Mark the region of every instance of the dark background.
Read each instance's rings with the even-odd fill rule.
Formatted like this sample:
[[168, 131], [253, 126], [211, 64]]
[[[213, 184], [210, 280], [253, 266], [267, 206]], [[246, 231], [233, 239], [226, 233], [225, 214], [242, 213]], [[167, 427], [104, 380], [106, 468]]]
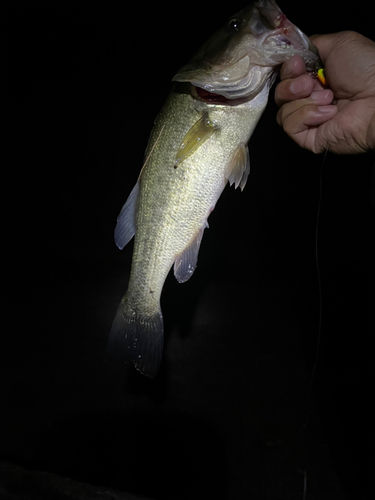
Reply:
[[[161, 303], [165, 321], [165, 350], [161, 370], [155, 381], [145, 379], [132, 368], [116, 364], [106, 356], [106, 343], [114, 313], [127, 285], [133, 244], [119, 252], [112, 239], [117, 215], [137, 179], [152, 124], [169, 91], [171, 77], [218, 26], [247, 2], [232, 2], [228, 8], [210, 3], [112, 2], [13, 1], [1, 11], [2, 51], [2, 116], [5, 159], [2, 163], [6, 255], [3, 259], [6, 310], [0, 347], [0, 459], [33, 470], [44, 470], [90, 483], [159, 499], [303, 499], [305, 479], [307, 499], [361, 498], [374, 473], [367, 451], [373, 450], [373, 383], [375, 182], [372, 156], [316, 156], [297, 147], [276, 124], [273, 92], [267, 109], [250, 142], [251, 173], [244, 193], [227, 188], [210, 218], [201, 248], [198, 267], [190, 282], [180, 286], [171, 274], [166, 282]], [[287, 16], [307, 34], [353, 29], [373, 38], [372, 7], [362, 0], [352, 5], [280, 1]], [[317, 269], [316, 236], [319, 199], [321, 203], [317, 243], [321, 296]], [[0, 485], [12, 490], [6, 473]], [[309, 384], [317, 358], [313, 387]], [[26, 494], [20, 485], [17, 494]]]

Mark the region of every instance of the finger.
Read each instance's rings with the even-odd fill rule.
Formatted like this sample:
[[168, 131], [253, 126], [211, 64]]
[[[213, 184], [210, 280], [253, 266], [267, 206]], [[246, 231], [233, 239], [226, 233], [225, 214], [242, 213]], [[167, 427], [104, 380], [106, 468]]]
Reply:
[[333, 93], [331, 89], [323, 89], [321, 90], [315, 90], [306, 98], [288, 102], [281, 106], [276, 118], [279, 125], [283, 126], [282, 125], [289, 115], [294, 113], [301, 108], [307, 105], [320, 106], [324, 105], [328, 105], [332, 103], [334, 97]]
[[278, 107], [282, 106], [283, 104], [287, 102], [305, 98], [309, 96], [313, 91], [316, 81], [312, 79], [309, 75], [305, 74], [293, 79], [289, 79], [282, 81], [276, 86], [275, 93], [275, 101]]
[[295, 78], [301, 75], [306, 73], [305, 63], [301, 57], [297, 55], [295, 55], [289, 59], [281, 66], [280, 71], [280, 76], [281, 80], [292, 78]]
[[[298, 144], [303, 147], [306, 147], [304, 143], [306, 134], [304, 134], [328, 121], [333, 118], [337, 111], [337, 107], [334, 105], [316, 106], [309, 104], [297, 110], [282, 121], [284, 131]], [[314, 150], [310, 147], [308, 148]]]

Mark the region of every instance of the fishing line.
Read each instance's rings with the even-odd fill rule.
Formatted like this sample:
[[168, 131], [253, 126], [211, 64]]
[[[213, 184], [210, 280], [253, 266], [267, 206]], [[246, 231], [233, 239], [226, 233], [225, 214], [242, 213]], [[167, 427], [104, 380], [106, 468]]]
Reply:
[[320, 219], [321, 207], [323, 188], [323, 168], [326, 158], [328, 150], [328, 146], [325, 151], [321, 166], [320, 172], [319, 183], [319, 199], [318, 204], [316, 225], [315, 238], [315, 254], [317, 275], [319, 302], [318, 334], [317, 339], [316, 351], [314, 363], [311, 375], [310, 384], [312, 386], [318, 362], [319, 349], [320, 345], [321, 338], [322, 322], [323, 306], [322, 299], [322, 294], [321, 275], [319, 261], [318, 241], [319, 231], [319, 223]]
[[146, 159], [145, 160], [140, 173], [139, 176], [140, 178], [141, 173], [149, 159], [157, 144], [158, 143], [162, 133], [165, 127], [165, 124], [164, 124], [158, 136], [149, 153]]
[[307, 473], [305, 469], [304, 471], [304, 476], [303, 493], [303, 500], [306, 500], [307, 488]]
[[[306, 411], [305, 419], [301, 430], [306, 430], [310, 410], [312, 402], [312, 389], [318, 363], [319, 353], [321, 338], [322, 323], [323, 309], [322, 292], [321, 275], [319, 261], [318, 240], [322, 198], [323, 190], [323, 170], [328, 150], [328, 145], [321, 163], [319, 178], [319, 193], [315, 231], [315, 261], [317, 273], [317, 278], [319, 302], [319, 306], [318, 329], [316, 345], [315, 357], [309, 383], [308, 390], [309, 394]], [[307, 471], [305, 467], [303, 471], [304, 476], [303, 481], [303, 500], [306, 500], [307, 490]], [[303, 438], [306, 439], [306, 434]], [[305, 451], [306, 456], [306, 449], [304, 445]]]
[[[317, 279], [319, 303], [319, 309], [318, 326], [315, 356], [309, 383], [309, 391], [311, 392], [315, 376], [318, 363], [319, 353], [321, 338], [322, 322], [323, 310], [322, 291], [321, 276], [319, 260], [319, 227], [323, 189], [323, 170], [328, 150], [328, 146], [325, 151], [321, 165], [319, 177], [319, 195], [316, 220], [315, 233], [315, 262], [317, 274]], [[311, 403], [311, 398], [307, 405], [305, 420], [302, 427], [305, 428], [307, 424]]]

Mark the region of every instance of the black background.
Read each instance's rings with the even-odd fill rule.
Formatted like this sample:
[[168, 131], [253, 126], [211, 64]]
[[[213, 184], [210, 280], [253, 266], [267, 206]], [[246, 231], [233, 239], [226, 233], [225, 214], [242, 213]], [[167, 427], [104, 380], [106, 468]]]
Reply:
[[[119, 366], [106, 356], [106, 341], [118, 303], [127, 286], [133, 244], [120, 252], [112, 242], [116, 217], [136, 181], [152, 124], [170, 89], [170, 80], [177, 70], [221, 23], [247, 3], [234, 1], [230, 5], [108, 2], [15, 1], [1, 13], [2, 45], [2, 113], [5, 160], [2, 164], [6, 255], [3, 259], [6, 313], [2, 328], [0, 436], [1, 458], [34, 469], [43, 469], [87, 482], [157, 498], [301, 499], [307, 477], [307, 498], [356, 498], [369, 485], [373, 469], [367, 454], [373, 443], [372, 401], [374, 372], [371, 346], [374, 332], [374, 156], [316, 156], [297, 147], [276, 124], [273, 89], [267, 109], [250, 142], [251, 173], [244, 193], [227, 188], [210, 218], [201, 248], [198, 267], [191, 281], [181, 286], [169, 275], [162, 298], [166, 334], [163, 364], [157, 379], [149, 381], [129, 367]], [[351, 5], [283, 1], [280, 5], [289, 18], [307, 34], [353, 29], [373, 38], [372, 13], [364, 0]], [[316, 225], [320, 198], [321, 208], [318, 229], [318, 255], [322, 292], [320, 303], [316, 253]], [[318, 346], [318, 359], [312, 394], [309, 385]], [[323, 324], [319, 337], [320, 310]]]

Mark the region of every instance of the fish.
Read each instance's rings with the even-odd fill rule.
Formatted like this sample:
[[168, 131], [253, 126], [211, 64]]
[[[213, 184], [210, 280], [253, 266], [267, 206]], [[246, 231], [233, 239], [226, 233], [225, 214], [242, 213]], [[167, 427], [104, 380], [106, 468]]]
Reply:
[[270, 89], [276, 77], [280, 65], [296, 53], [302, 57], [309, 72], [316, 73], [321, 64], [318, 51], [305, 34], [285, 16], [274, 0], [262, 0], [254, 2], [230, 18], [173, 77], [173, 87], [153, 126], [138, 179], [119, 214], [115, 230], [115, 244], [122, 250], [134, 236], [134, 244], [128, 288], [118, 307], [108, 339], [108, 354], [133, 363], [136, 369], [146, 376], [155, 378], [162, 360], [164, 337], [163, 318], [160, 303], [162, 289], [167, 276], [173, 266], [175, 277], [180, 284], [190, 279], [196, 268], [199, 250], [205, 229], [208, 228], [208, 218], [227, 183], [244, 190], [250, 171], [248, 142], [266, 106]]

